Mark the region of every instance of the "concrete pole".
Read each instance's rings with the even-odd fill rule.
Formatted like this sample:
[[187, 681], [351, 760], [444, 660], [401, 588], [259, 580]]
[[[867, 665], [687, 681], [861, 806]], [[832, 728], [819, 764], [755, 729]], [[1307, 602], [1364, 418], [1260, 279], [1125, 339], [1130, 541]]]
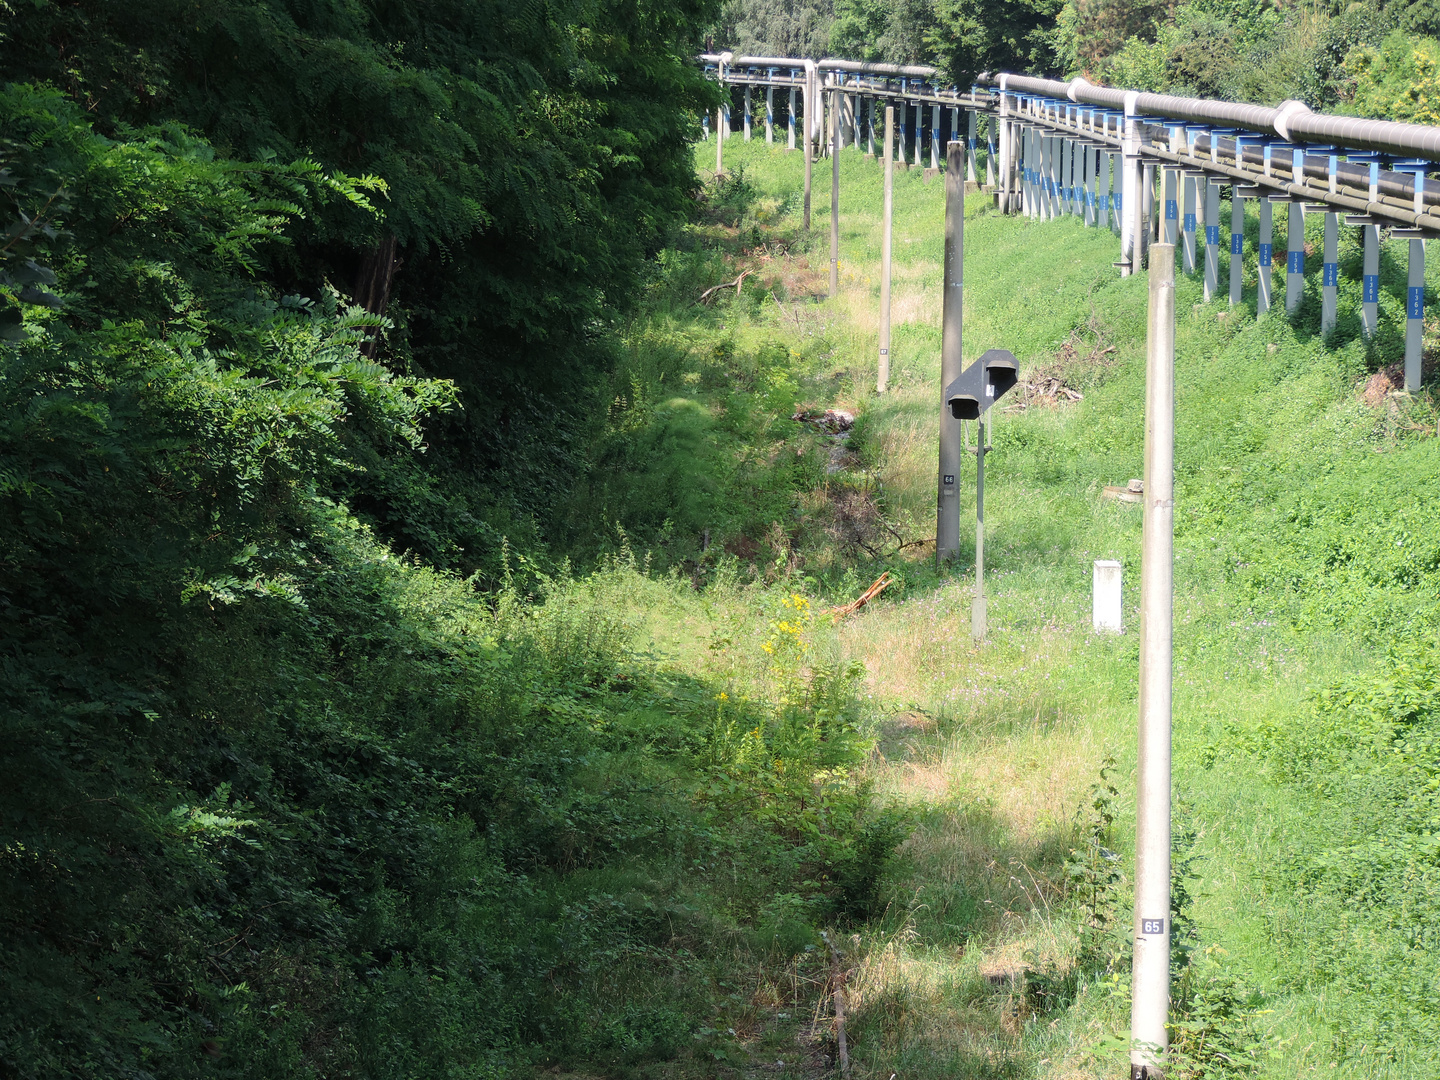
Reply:
[[1013, 214], [1013, 166], [1014, 156], [1011, 142], [1013, 126], [1008, 113], [1008, 96], [1002, 92], [999, 105], [1000, 115], [998, 122], [998, 151], [999, 155], [997, 181], [1001, 214], [1008, 216]]
[[1161, 243], [1151, 249], [1147, 355], [1144, 502], [1142, 537], [1137, 820], [1130, 1070], [1132, 1077], [1159, 1077], [1166, 1047], [1170, 981], [1170, 918], [1172, 654], [1173, 613], [1175, 248]]
[[723, 130], [724, 114], [723, 105], [716, 108], [716, 163], [715, 172], [717, 177], [723, 174], [724, 128]]
[[1205, 191], [1205, 252], [1204, 297], [1206, 302], [1212, 301], [1218, 291], [1218, 256], [1220, 229], [1220, 185], [1218, 180], [1207, 180]]
[[877, 393], [887, 392], [890, 372], [891, 274], [893, 234], [894, 151], [894, 105], [887, 101], [885, 115], [883, 161], [884, 172], [879, 331], [879, 345]]
[[1362, 304], [1362, 330], [1367, 339], [1374, 337], [1378, 324], [1379, 261], [1379, 224], [1364, 224], [1363, 231]]
[[723, 104], [723, 125], [719, 136], [724, 140], [728, 140], [731, 135], [731, 102], [730, 97], [731, 87], [725, 87], [726, 97]]
[[1051, 136], [1046, 141], [1049, 149], [1046, 180], [1048, 201], [1048, 220], [1058, 219], [1062, 212], [1061, 188], [1061, 163], [1063, 151], [1063, 141], [1057, 136]]
[[942, 393], [963, 371], [963, 255], [965, 186], [963, 144], [957, 139], [947, 144], [946, 193], [946, 217], [942, 319], [941, 390], [939, 409], [939, 461], [936, 552], [937, 566], [957, 558], [959, 553], [959, 517], [958, 480], [962, 448], [960, 421], [952, 416]]
[[1082, 146], [1083, 160], [1083, 172], [1085, 211], [1085, 219], [1086, 225], [1093, 228], [1097, 225], [1098, 197], [1098, 153], [1090, 145]]
[[751, 86], [747, 85], [743, 89], [743, 139], [746, 143], [752, 139], [752, 101]]
[[1143, 163], [1140, 196], [1143, 204], [1140, 209], [1141, 229], [1139, 237], [1141, 269], [1149, 269], [1149, 252], [1155, 227], [1158, 223], [1156, 212], [1156, 169], [1153, 163]]
[[922, 156], [924, 136], [923, 109], [923, 103], [918, 100], [915, 104], [914, 151], [913, 165], [918, 168], [924, 164]]
[[1337, 319], [1338, 297], [1338, 213], [1326, 212], [1324, 220], [1324, 234], [1322, 258], [1322, 298], [1321, 331], [1322, 337], [1335, 329]]
[[[1425, 241], [1419, 238], [1411, 238], [1409, 242], [1407, 290], [1407, 316], [1406, 320], [1404, 366], [1405, 390], [1412, 394], [1419, 391], [1422, 379], [1422, 344], [1424, 309]], [[1417, 185], [1423, 183], [1423, 176], [1417, 175]], [[1421, 196], [1417, 195], [1416, 201], [1419, 205]]]
[[774, 139], [774, 86], [767, 86], [766, 91], [765, 138], [767, 145], [773, 145]]
[[940, 105], [933, 103], [931, 115], [932, 124], [931, 133], [931, 168], [938, 170], [940, 166], [940, 140], [942, 119]]
[[972, 600], [971, 625], [972, 641], [977, 644], [985, 640], [988, 630], [988, 623], [984, 582], [984, 460], [986, 452], [986, 410], [982, 410], [977, 425], [976, 472], [976, 527], [974, 592]]
[[1022, 158], [1021, 193], [1021, 212], [1028, 218], [1034, 218], [1033, 179], [1034, 168], [1033, 153], [1033, 129], [1025, 125], [1020, 126], [1020, 146]]
[[1196, 176], [1184, 175], [1183, 180], [1183, 229], [1184, 239], [1183, 244], [1184, 270], [1186, 274], [1193, 274], [1196, 268], [1197, 258], [1197, 191]]
[[832, 177], [830, 217], [831, 221], [830, 236], [830, 266], [829, 295], [832, 299], [838, 295], [839, 229], [840, 156], [841, 142], [841, 111], [839, 107], [838, 93], [832, 93], [831, 105]]
[[[1232, 187], [1232, 199], [1229, 278], [1229, 302], [1232, 307], [1242, 303], [1243, 277], [1243, 253], [1244, 201], [1238, 183]], [[1237, 157], [1240, 152], [1237, 147]]]
[[787, 129], [788, 149], [795, 150], [796, 140], [796, 116], [797, 94], [796, 88], [791, 87], [789, 91], [789, 109], [787, 119]]
[[971, 183], [978, 183], [977, 160], [977, 114], [975, 109], [966, 110], [966, 180]]
[[1287, 219], [1287, 261], [1285, 306], [1287, 313], [1293, 314], [1297, 310], [1303, 296], [1304, 274], [1304, 210], [1301, 202], [1291, 201], [1288, 206]]
[[1259, 283], [1257, 301], [1257, 313], [1268, 312], [1272, 302], [1273, 205], [1272, 201], [1264, 196], [1258, 200], [1260, 217], [1259, 236]]
[[1112, 174], [1112, 156], [1110, 152], [1102, 149], [1098, 155], [1097, 162], [1099, 173], [1097, 184], [1098, 191], [1097, 208], [1098, 223], [1101, 227], [1110, 228], [1112, 220], [1110, 213]]
[[876, 153], [876, 132], [875, 115], [878, 99], [873, 96], [868, 96], [867, 152], [869, 156], [874, 157]]

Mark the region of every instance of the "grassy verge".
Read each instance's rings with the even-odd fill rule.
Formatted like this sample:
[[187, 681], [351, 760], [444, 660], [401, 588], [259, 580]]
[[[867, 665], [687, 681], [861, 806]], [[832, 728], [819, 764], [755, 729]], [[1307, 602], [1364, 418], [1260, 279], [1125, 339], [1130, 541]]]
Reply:
[[[1131, 851], [1139, 519], [1132, 507], [1100, 500], [1100, 487], [1140, 475], [1145, 282], [1114, 274], [1115, 239], [1069, 220], [1044, 225], [999, 217], [976, 195], [967, 208], [967, 356], [996, 345], [1012, 349], [1035, 388], [996, 419], [987, 499], [991, 642], [977, 650], [968, 641], [969, 567], [936, 574], [931, 564], [943, 189], [915, 170], [897, 176], [893, 392], [873, 396], [880, 196], [879, 167], [854, 152], [842, 157], [842, 295], [825, 300], [824, 197], [817, 192], [817, 232], [797, 229], [799, 167], [794, 154], [735, 141], [690, 251], [669, 254], [653, 314], [635, 328], [635, 394], [617, 410], [669, 409], [613, 436], [642, 473], [667, 459], [633, 455], [658, 424], [693, 414], [696, 476], [675, 476], [677, 497], [638, 513], [621, 497], [609, 509], [701, 588], [724, 565], [756, 582], [783, 581], [821, 604], [846, 601], [886, 569], [899, 584], [834, 630], [833, 655], [865, 664], [864, 701], [880, 738], [866, 774], [877, 795], [906, 810], [913, 829], [888, 877], [881, 916], [847, 926], [857, 1076], [1115, 1075], [1128, 1014], [1125, 932]], [[1343, 282], [1340, 329], [1323, 343], [1313, 294], [1293, 321], [1202, 301], [1198, 279], [1181, 282], [1177, 339], [1176, 876], [1176, 1034], [1182, 1075], [1426, 1076], [1436, 1015], [1430, 933], [1437, 883], [1431, 848], [1436, 700], [1431, 655], [1440, 585], [1440, 450], [1433, 397], [1394, 399], [1373, 376], [1399, 358], [1393, 322], [1369, 345], [1358, 336], [1358, 275]], [[1090, 563], [1115, 557], [1125, 565], [1127, 633], [1097, 637], [1088, 624]], [[736, 1034], [755, 1068], [782, 1036], [778, 1007]], [[786, 417], [831, 408], [858, 414], [843, 443]], [[748, 272], [744, 280], [696, 305], [704, 289]], [[695, 626], [666, 630], [681, 653]], [[684, 501], [695, 490], [715, 500], [699, 510]], [[1402, 299], [1387, 291], [1383, 306], [1393, 321]], [[1341, 273], [1359, 257], [1347, 236]]]

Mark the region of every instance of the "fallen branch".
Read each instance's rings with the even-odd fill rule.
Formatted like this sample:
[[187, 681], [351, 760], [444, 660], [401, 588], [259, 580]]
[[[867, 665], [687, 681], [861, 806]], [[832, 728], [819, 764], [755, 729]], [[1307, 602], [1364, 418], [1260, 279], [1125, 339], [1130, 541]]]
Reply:
[[828, 614], [834, 616], [836, 620], [857, 611], [864, 606], [893, 582], [890, 574], [887, 570], [860, 597], [846, 605], [825, 610], [822, 614]]
[[734, 287], [738, 296], [744, 279], [752, 274], [754, 270], [745, 270], [740, 273], [734, 281], [717, 285], [705, 290], [699, 298], [698, 302], [702, 304], [706, 303], [715, 292]]
[[851, 1074], [845, 1025], [845, 999], [844, 992], [846, 977], [841, 965], [842, 957], [826, 932], [822, 931], [821, 935], [830, 952], [832, 960], [832, 1000], [834, 1005], [839, 1063], [842, 1077], [847, 1077]]

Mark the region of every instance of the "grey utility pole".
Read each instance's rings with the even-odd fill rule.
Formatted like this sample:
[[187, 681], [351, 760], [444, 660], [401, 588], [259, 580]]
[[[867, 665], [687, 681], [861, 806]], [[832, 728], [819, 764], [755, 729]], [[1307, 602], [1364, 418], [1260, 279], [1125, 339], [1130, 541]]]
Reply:
[[1171, 730], [1172, 710], [1175, 246], [1160, 243], [1150, 248], [1141, 591], [1137, 824], [1131, 1034], [1131, 1076], [1137, 1080], [1162, 1077], [1170, 990]]
[[887, 101], [885, 110], [883, 159], [884, 181], [881, 268], [877, 394], [887, 392], [890, 373], [891, 272], [893, 225], [894, 177], [894, 104]]
[[963, 371], [963, 248], [965, 177], [964, 142], [953, 140], [947, 145], [946, 190], [946, 212], [942, 322], [941, 382], [942, 392], [939, 413], [939, 454], [936, 550], [937, 566], [957, 558], [959, 553], [959, 516], [958, 479], [962, 449], [960, 421], [952, 415], [942, 393]]
[[833, 298], [838, 295], [839, 229], [840, 156], [842, 133], [841, 113], [842, 97], [839, 91], [832, 91], [831, 122], [832, 133], [831, 146], [832, 169], [831, 205], [829, 297]]

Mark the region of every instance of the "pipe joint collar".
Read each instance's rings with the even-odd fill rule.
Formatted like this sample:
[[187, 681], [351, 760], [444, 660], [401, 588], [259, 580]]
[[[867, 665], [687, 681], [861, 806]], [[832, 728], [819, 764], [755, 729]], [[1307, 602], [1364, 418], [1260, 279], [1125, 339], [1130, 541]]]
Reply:
[[1088, 88], [1092, 86], [1090, 82], [1081, 76], [1077, 76], [1068, 83], [1067, 90], [1067, 97], [1072, 102], [1079, 102], [1078, 91], [1083, 88]]
[[1277, 110], [1273, 120], [1274, 129], [1282, 138], [1288, 142], [1292, 141], [1289, 129], [1290, 120], [1297, 116], [1311, 113], [1310, 108], [1303, 102], [1296, 100], [1287, 100], [1281, 104]]

